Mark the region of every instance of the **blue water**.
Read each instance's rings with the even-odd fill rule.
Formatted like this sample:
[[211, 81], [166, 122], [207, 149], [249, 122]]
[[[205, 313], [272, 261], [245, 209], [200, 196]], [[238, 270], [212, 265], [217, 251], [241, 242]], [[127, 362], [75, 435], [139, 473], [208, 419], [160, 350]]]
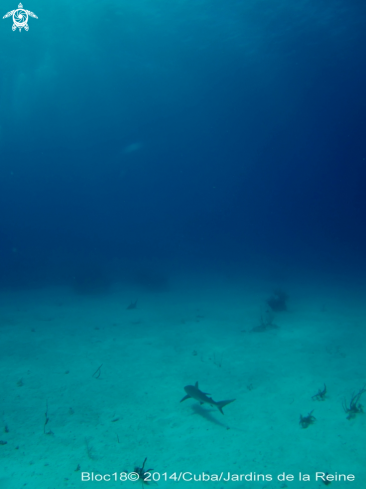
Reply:
[[[44, 300], [56, 304], [57, 289], [82, 307], [100, 301], [96, 314], [105, 315], [118, 290], [123, 290], [123, 315], [129, 302], [139, 299], [138, 308], [149, 303], [153, 312], [155, 299], [181, 311], [187, 303], [194, 318], [191, 295], [204, 296], [205, 315], [223, 299], [223, 310], [237, 307], [249, 291], [258, 299], [258, 312], [276, 287], [284, 288], [289, 296], [289, 310], [305, 310], [307, 302], [323, 313], [330, 304], [344, 302], [350, 307], [362, 311], [366, 266], [366, 137], [366, 35], [366, 4], [358, 0], [260, 0], [145, 0], [97, 2], [77, 1], [50, 2], [31, 0], [23, 6], [39, 16], [28, 20], [29, 31], [12, 30], [12, 17], [0, 20], [0, 282], [3, 325], [11, 325], [22, 303], [32, 304], [35, 289], [43, 291], [36, 301], [40, 311]], [[364, 312], [357, 314], [359, 342], [364, 340]], [[192, 372], [191, 380], [178, 378], [180, 398], [184, 382], [194, 384], [199, 375]], [[17, 6], [9, 0], [2, 4], [2, 16]], [[348, 390], [362, 388], [362, 374]], [[142, 463], [147, 450], [142, 450], [135, 463]], [[322, 386], [321, 374], [310, 391]], [[19, 350], [19, 365], [28, 366]], [[208, 331], [201, 330], [202, 342]], [[49, 479], [43, 487], [53, 487]]]

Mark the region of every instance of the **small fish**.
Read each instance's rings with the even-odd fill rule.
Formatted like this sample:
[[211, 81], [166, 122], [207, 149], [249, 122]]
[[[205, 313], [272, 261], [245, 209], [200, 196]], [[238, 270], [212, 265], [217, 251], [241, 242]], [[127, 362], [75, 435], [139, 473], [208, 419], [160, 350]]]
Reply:
[[216, 402], [210, 397], [207, 396], [211, 394], [202, 392], [199, 388], [197, 381], [194, 386], [192, 385], [185, 386], [184, 389], [187, 394], [182, 398], [180, 402], [190, 398], [194, 399], [200, 403], [201, 405], [205, 403], [209, 404], [212, 406], [216, 406], [223, 415], [224, 413], [222, 408], [227, 405], [235, 401], [235, 399]]

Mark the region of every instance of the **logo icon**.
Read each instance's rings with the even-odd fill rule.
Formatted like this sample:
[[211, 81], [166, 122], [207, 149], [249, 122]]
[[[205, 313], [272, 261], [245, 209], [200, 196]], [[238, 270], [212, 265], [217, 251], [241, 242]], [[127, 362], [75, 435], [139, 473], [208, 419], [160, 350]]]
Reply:
[[20, 32], [23, 27], [27, 32], [29, 30], [28, 21], [28, 16], [38, 19], [38, 18], [33, 12], [23, 9], [23, 5], [19, 2], [18, 9], [8, 12], [4, 17], [3, 15], [3, 19], [13, 16], [13, 21], [12, 30], [15, 31], [18, 27]]

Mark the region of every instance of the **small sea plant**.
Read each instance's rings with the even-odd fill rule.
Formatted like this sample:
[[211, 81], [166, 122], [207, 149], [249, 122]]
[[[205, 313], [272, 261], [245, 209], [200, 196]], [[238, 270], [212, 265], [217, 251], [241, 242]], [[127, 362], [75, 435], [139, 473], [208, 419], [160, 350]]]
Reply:
[[139, 475], [139, 479], [143, 485], [148, 485], [151, 483], [150, 476], [151, 476], [150, 472], [155, 469], [149, 468], [151, 469], [145, 469], [145, 464], [147, 460], [147, 457], [145, 457], [142, 467], [135, 467], [133, 471]]
[[365, 412], [363, 411], [363, 407], [359, 402], [361, 397], [364, 392], [366, 392], [366, 385], [364, 385], [359, 391], [359, 392], [353, 395], [349, 404], [348, 406], [346, 400], [344, 400], [342, 404], [343, 406], [344, 411], [348, 414], [347, 419], [350, 420], [355, 418], [357, 414]]
[[313, 400], [320, 401], [325, 401], [326, 397], [327, 389], [325, 383], [323, 389], [318, 389], [318, 390], [317, 394], [313, 395], [312, 398]]
[[312, 415], [313, 411], [313, 410], [306, 416], [304, 416], [300, 415], [300, 419], [299, 423], [303, 429], [305, 429], [307, 428], [316, 421], [316, 418]]
[[277, 325], [273, 323], [275, 317], [273, 312], [271, 309], [267, 309], [260, 317], [260, 324], [256, 326], [251, 329], [251, 332], [261, 332], [266, 331], [270, 329], [277, 329], [278, 327]]

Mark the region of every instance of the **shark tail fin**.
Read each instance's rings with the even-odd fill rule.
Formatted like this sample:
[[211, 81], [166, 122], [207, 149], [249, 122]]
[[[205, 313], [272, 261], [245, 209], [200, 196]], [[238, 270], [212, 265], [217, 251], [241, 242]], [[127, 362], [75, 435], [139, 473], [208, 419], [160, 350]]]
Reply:
[[235, 399], [231, 399], [233, 400], [226, 400], [217, 402], [216, 405], [219, 410], [223, 415], [224, 413], [222, 408], [231, 403], [235, 401]]

